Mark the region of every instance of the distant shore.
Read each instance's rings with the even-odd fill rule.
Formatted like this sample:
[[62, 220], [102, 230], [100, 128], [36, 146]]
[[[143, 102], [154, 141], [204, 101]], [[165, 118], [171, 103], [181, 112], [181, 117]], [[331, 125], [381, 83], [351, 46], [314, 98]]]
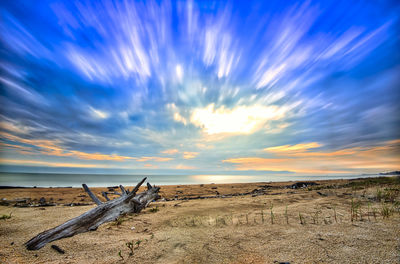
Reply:
[[233, 183], [277, 182], [298, 181], [306, 181], [350, 179], [376, 177], [395, 175], [400, 172], [385, 172], [378, 174], [333, 175], [284, 175], [279, 173], [262, 175], [242, 175], [234, 174], [230, 175], [226, 174], [222, 175], [208, 174], [190, 175], [157, 175], [103, 174], [71, 174], [49, 173], [16, 173], [0, 172], [0, 189], [6, 188], [35, 187], [39, 188], [44, 187], [59, 187], [63, 188], [72, 187], [76, 187], [80, 188], [82, 183], [92, 187], [107, 187], [120, 184], [128, 186], [134, 184], [145, 177], [151, 182], [159, 186], [187, 184]]

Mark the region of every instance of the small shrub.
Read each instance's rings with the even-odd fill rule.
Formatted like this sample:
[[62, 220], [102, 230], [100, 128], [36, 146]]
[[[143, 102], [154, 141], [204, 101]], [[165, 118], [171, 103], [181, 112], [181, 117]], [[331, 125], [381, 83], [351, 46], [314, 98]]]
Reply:
[[4, 214], [1, 216], [0, 215], [0, 220], [4, 220], [9, 219], [12, 217], [12, 213], [8, 214], [10, 215]]
[[388, 204], [382, 203], [381, 212], [381, 216], [382, 214], [383, 219], [388, 218], [389, 218], [392, 213], [392, 209], [387, 205]]
[[127, 248], [128, 246], [129, 251], [130, 249], [129, 256], [131, 256], [133, 255], [133, 246], [134, 246], [133, 242], [128, 242], [124, 245], [126, 245]]
[[383, 197], [386, 202], [389, 202], [394, 203], [396, 198], [398, 195], [399, 191], [398, 189], [390, 188], [385, 188], [383, 193]]
[[154, 213], [159, 211], [159, 210], [158, 206], [152, 208], [151, 207], [150, 212]]
[[376, 200], [380, 202], [381, 201], [383, 197], [383, 193], [381, 189], [377, 189], [376, 192]]
[[137, 244], [137, 248], [138, 248], [142, 241], [141, 240], [137, 240], [135, 244], [136, 246]]
[[112, 221], [112, 225], [117, 226], [121, 225], [123, 222], [127, 220], [127, 219], [124, 218], [124, 215], [119, 216], [113, 223]]

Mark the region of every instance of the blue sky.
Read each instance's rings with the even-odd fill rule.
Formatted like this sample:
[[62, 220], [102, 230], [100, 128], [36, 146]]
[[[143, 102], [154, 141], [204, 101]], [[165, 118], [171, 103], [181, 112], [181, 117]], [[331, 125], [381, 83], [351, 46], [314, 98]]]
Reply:
[[365, 2], [351, 1], [219, 1], [3, 1], [1, 5], [0, 80], [0, 162], [2, 171], [61, 172], [97, 172], [171, 174], [285, 174], [312, 175], [370, 173], [399, 169], [400, 160], [400, 102], [399, 4], [394, 1]]

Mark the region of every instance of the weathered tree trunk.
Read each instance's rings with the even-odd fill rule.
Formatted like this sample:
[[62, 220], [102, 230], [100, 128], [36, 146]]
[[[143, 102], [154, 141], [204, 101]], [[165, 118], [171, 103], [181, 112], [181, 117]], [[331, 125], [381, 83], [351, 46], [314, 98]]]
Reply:
[[122, 186], [122, 196], [112, 200], [102, 203], [90, 190], [86, 185], [83, 185], [84, 189], [98, 206], [81, 215], [66, 222], [54, 228], [44, 231], [25, 243], [26, 248], [29, 250], [36, 250], [41, 248], [49, 242], [60, 239], [73, 236], [77, 234], [96, 230], [101, 224], [116, 220], [121, 215], [127, 213], [138, 213], [152, 201], [161, 197], [158, 194], [160, 187], [151, 186], [150, 184], [147, 184], [148, 190], [137, 195], [136, 192], [146, 179], [145, 177], [129, 194]]

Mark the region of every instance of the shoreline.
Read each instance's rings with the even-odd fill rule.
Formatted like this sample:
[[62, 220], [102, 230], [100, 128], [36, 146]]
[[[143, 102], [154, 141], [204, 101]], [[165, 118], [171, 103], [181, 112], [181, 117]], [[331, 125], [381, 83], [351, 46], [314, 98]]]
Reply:
[[[205, 185], [216, 184], [221, 185], [228, 184], [226, 185], [235, 184], [262, 184], [266, 183], [271, 184], [280, 184], [292, 182], [320, 182], [342, 180], [349, 181], [356, 180], [369, 179], [391, 177], [400, 177], [400, 174], [362, 174], [364, 175], [346, 176], [307, 176], [309, 180], [298, 180], [294, 179], [290, 180], [274, 181], [269, 181], [231, 182], [222, 183], [218, 182], [206, 183], [194, 183], [160, 184], [155, 185], [164, 187], [169, 186], [178, 186], [176, 185], [184, 186], [201, 185]], [[83, 188], [80, 186], [67, 185], [63, 186], [43, 186], [31, 185], [27, 186], [19, 185], [0, 185], [0, 190], [3, 189], [41, 189], [74, 188]], [[96, 186], [91, 184], [90, 187], [93, 188], [108, 188], [113, 187], [117, 189], [118, 185], [112, 184], [106, 185], [100, 185]], [[149, 180], [149, 176], [142, 176], [148, 178], [147, 181]], [[128, 187], [132, 187], [134, 185], [127, 185]], [[321, 179], [321, 177], [326, 177], [326, 179]], [[314, 180], [313, 177], [319, 178]], [[88, 184], [87, 182], [82, 182], [81, 184], [85, 183]], [[300, 177], [305, 177], [304, 175]]]
[[[300, 190], [338, 189], [339, 188], [350, 187], [353, 183], [357, 184], [365, 182], [375, 182], [396, 181], [400, 176], [382, 176], [376, 177], [346, 179], [303, 181], [260, 182], [240, 183], [221, 183], [197, 184], [162, 185], [160, 191], [161, 201], [215, 199], [251, 196], [282, 195], [293, 194]], [[82, 187], [20, 187], [14, 186], [9, 188], [0, 188], [0, 205], [19, 207], [34, 207], [55, 206], [59, 205], [68, 206], [77, 206], [90, 205], [94, 204]], [[102, 194], [104, 192], [110, 192], [119, 191], [119, 187], [115, 185], [107, 187], [95, 187], [89, 186], [93, 192], [104, 202], [106, 201]], [[112, 194], [108, 196], [112, 199], [119, 196]], [[134, 188], [133, 186], [123, 186], [128, 189]], [[146, 189], [142, 186], [139, 190], [140, 192]]]

